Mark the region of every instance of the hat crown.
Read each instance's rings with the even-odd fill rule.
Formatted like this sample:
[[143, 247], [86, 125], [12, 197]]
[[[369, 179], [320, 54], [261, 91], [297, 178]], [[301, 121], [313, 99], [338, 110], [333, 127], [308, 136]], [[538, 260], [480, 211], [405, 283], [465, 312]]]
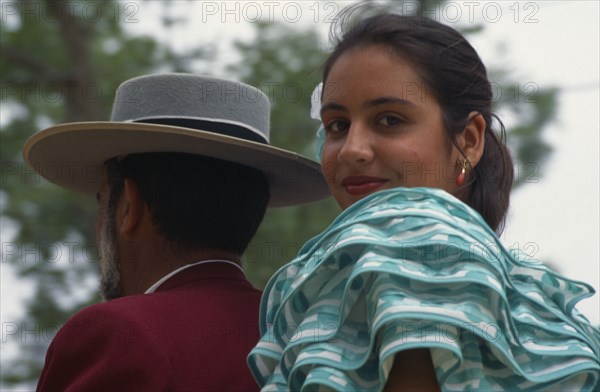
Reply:
[[119, 122], [127, 122], [157, 119], [180, 119], [214, 121], [236, 124], [248, 128], [269, 142], [270, 103], [267, 96], [259, 90], [249, 85], [240, 82], [191, 74], [172, 73], [142, 76], [125, 81], [119, 87], [116, 93], [111, 120]]

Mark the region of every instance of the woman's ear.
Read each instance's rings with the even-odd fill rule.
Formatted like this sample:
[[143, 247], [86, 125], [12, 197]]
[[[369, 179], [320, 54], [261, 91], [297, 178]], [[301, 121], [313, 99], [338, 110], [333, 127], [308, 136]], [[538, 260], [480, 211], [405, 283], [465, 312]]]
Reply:
[[139, 188], [136, 182], [127, 178], [124, 181], [124, 187], [122, 196], [117, 209], [117, 226], [119, 231], [125, 236], [131, 235], [141, 222], [145, 204], [140, 195]]
[[486, 121], [481, 113], [475, 111], [470, 113], [469, 114], [467, 124], [461, 134], [459, 134], [457, 141], [461, 149], [473, 167], [477, 165], [483, 154], [485, 143], [485, 133], [487, 125]]

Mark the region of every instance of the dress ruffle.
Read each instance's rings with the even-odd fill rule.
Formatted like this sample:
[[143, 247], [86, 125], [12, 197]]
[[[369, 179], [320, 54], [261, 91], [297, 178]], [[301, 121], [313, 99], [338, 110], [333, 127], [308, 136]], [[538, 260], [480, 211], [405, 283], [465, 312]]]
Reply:
[[266, 286], [261, 305], [261, 340], [251, 353], [247, 362], [263, 390], [313, 391], [325, 387], [341, 391], [383, 390], [395, 353], [408, 349], [429, 348], [441, 390], [567, 390], [588, 391], [597, 390], [600, 380], [600, 333], [573, 306], [595, 292], [589, 285], [565, 278], [521, 254], [507, 250], [477, 212], [443, 191], [423, 188], [398, 188], [373, 194], [349, 207], [324, 232], [307, 243], [296, 259], [279, 270]]

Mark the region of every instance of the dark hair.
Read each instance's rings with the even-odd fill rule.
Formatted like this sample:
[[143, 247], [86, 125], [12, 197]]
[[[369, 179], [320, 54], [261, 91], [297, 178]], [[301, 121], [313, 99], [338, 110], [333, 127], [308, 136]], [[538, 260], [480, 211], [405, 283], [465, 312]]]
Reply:
[[125, 178], [129, 178], [137, 183], [141, 197], [149, 208], [152, 220], [159, 232], [164, 235], [177, 253], [204, 248], [232, 251], [241, 255], [249, 244], [264, 216], [269, 198], [269, 189], [267, 177], [260, 171], [238, 164], [217, 159], [189, 154], [175, 153], [145, 153], [130, 155], [121, 160], [112, 159], [107, 162], [108, 182], [110, 189], [109, 205], [116, 203], [123, 191]]
[[[456, 143], [456, 136], [467, 126], [469, 112], [477, 111], [482, 115], [486, 123], [484, 151], [480, 161], [471, 171], [469, 183], [465, 190], [464, 201], [479, 212], [493, 230], [501, 232], [509, 203], [509, 198], [514, 176], [512, 160], [505, 144], [505, 129], [500, 119], [491, 112], [492, 91], [485, 67], [475, 50], [459, 32], [434, 20], [417, 16], [406, 16], [387, 13], [374, 16], [352, 23], [351, 19], [361, 7], [351, 7], [342, 13], [331, 31], [337, 46], [324, 64], [323, 81], [324, 85], [334, 63], [346, 52], [352, 49], [374, 45], [386, 46], [393, 54], [401, 57], [413, 65], [420, 76], [425, 89], [435, 97], [440, 105], [447, 134], [452, 143]], [[500, 136], [491, 127], [493, 117], [500, 123]]]

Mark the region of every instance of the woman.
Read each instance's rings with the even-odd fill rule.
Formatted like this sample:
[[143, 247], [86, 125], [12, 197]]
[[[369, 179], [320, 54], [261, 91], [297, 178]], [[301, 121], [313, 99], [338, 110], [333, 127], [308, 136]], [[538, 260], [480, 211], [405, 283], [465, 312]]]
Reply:
[[334, 198], [344, 211], [329, 228], [305, 245], [297, 258], [274, 274], [263, 294], [260, 316], [262, 339], [249, 356], [249, 366], [264, 390], [316, 390], [321, 387], [337, 390], [595, 390], [600, 380], [600, 332], [573, 309], [576, 302], [593, 294], [591, 286], [567, 279], [538, 264], [532, 264], [505, 249], [497, 238], [507, 210], [513, 176], [512, 161], [502, 141], [492, 129], [491, 89], [485, 68], [474, 49], [457, 31], [431, 20], [387, 14], [364, 19], [344, 33], [324, 67], [321, 115], [323, 126], [319, 133], [321, 164]]

